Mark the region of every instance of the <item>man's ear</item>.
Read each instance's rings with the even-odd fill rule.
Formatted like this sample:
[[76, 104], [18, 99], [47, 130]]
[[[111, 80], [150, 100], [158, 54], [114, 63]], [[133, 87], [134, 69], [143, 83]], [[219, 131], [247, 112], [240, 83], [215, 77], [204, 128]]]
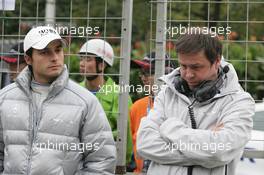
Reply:
[[216, 70], [217, 69], [220, 67], [221, 61], [221, 57], [222, 56], [218, 55], [215, 61]]
[[32, 65], [32, 58], [30, 56], [26, 55], [24, 57], [25, 60], [28, 65]]
[[105, 67], [106, 69], [107, 63], [103, 61], [104, 62], [100, 62], [98, 65], [98, 67], [100, 71], [104, 71]]

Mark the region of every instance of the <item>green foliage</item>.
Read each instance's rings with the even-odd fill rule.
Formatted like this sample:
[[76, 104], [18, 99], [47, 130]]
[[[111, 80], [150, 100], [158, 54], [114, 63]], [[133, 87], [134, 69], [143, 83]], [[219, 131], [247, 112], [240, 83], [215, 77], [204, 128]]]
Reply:
[[[229, 45], [228, 50], [228, 56], [227, 60], [233, 64], [237, 72], [240, 82], [241, 80], [241, 85], [249, 92], [250, 92], [254, 99], [259, 100], [264, 98], [264, 87], [263, 82], [258, 82], [264, 80], [264, 62], [263, 64], [264, 58], [264, 45], [262, 44], [248, 44], [248, 46], [245, 45], [245, 44], [241, 44], [233, 43]], [[227, 50], [226, 48], [224, 51], [224, 55], [226, 54]]]

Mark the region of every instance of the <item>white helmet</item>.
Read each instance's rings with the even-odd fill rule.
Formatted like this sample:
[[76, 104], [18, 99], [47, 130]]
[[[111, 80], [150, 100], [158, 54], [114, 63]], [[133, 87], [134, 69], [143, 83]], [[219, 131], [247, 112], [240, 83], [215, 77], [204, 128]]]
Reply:
[[113, 49], [109, 43], [101, 39], [92, 39], [90, 40], [89, 40], [85, 43], [84, 43], [79, 52], [80, 53], [89, 53], [94, 54], [99, 57], [103, 59], [109, 66], [112, 66], [114, 61], [114, 54]]

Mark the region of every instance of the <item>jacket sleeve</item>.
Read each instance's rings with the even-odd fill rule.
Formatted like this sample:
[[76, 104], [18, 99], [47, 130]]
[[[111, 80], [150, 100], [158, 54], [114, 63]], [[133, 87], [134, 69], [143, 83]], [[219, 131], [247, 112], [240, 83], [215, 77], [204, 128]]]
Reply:
[[91, 102], [88, 106], [88, 112], [84, 121], [83, 126], [81, 133], [81, 138], [84, 145], [88, 143], [92, 144], [94, 146], [92, 150], [86, 150], [84, 153], [83, 164], [83, 168], [79, 174], [85, 175], [92, 174], [98, 174], [110, 175], [114, 174], [116, 162], [116, 151], [115, 142], [114, 142], [111, 129], [105, 114], [98, 100], [94, 97]]
[[2, 123], [1, 114], [0, 117], [0, 173], [3, 172], [4, 168], [4, 147], [3, 134], [3, 130]]
[[[142, 134], [148, 137], [153, 137], [153, 140], [145, 141], [145, 142], [157, 143], [154, 150], [144, 143], [140, 144], [141, 148], [139, 151], [142, 155], [152, 160], [162, 164], [173, 164], [182, 166], [195, 165], [199, 165], [208, 168], [212, 168], [224, 165], [228, 163], [241, 154], [245, 145], [250, 138], [250, 134], [252, 127], [252, 117], [254, 113], [254, 102], [248, 93], [241, 93], [234, 96], [231, 102], [223, 106], [223, 108], [219, 123], [223, 123], [224, 127], [219, 131], [215, 132], [210, 130], [192, 129], [187, 126], [181, 121], [174, 117], [166, 119], [162, 116], [164, 106], [160, 103], [161, 99], [157, 99], [159, 104], [158, 107], [154, 108], [154, 112], [141, 122], [142, 124], [139, 139], [143, 139]], [[185, 148], [181, 148], [180, 145], [185, 145]], [[151, 134], [150, 131], [155, 133]], [[163, 147], [162, 144], [166, 144]]]
[[140, 157], [156, 162], [160, 164], [174, 164], [191, 165], [191, 163], [187, 160], [185, 156], [178, 151], [170, 151], [170, 149], [167, 149], [169, 144], [161, 135], [160, 132], [160, 125], [165, 121], [164, 108], [164, 93], [165, 89], [162, 89], [155, 98], [153, 109], [150, 110], [148, 116], [141, 119], [140, 125], [137, 134], [137, 140], [136, 145], [137, 149], [137, 153]]

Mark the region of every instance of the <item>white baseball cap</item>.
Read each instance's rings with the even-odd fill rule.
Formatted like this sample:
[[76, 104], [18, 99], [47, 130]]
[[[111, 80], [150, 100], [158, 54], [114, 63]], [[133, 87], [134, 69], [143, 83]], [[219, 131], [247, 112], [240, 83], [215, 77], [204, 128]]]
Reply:
[[58, 32], [53, 28], [49, 26], [39, 26], [35, 28], [33, 28], [29, 31], [25, 37], [24, 42], [24, 52], [25, 52], [31, 48], [37, 49], [39, 50], [43, 49], [52, 41], [58, 39], [62, 40], [62, 39]]

